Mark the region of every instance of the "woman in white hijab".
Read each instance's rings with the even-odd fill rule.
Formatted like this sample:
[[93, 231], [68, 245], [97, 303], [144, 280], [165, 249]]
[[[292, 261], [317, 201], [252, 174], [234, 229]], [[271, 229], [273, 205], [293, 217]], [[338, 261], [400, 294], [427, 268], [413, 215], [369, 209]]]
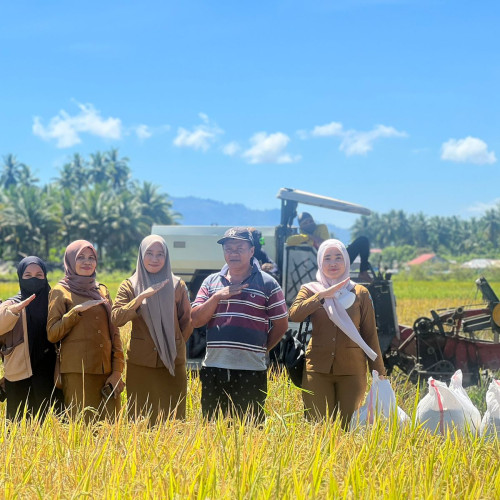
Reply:
[[349, 280], [350, 261], [345, 247], [338, 239], [328, 239], [319, 246], [317, 258], [318, 264], [317, 281], [303, 285], [290, 309], [290, 321], [303, 322], [309, 315], [312, 327], [311, 339], [306, 352], [306, 362], [302, 381], [304, 405], [307, 417], [318, 419], [340, 415], [343, 427], [347, 428], [352, 414], [360, 405], [365, 395], [367, 362], [371, 370], [376, 369], [382, 377], [386, 373], [380, 350], [372, 301], [368, 289]]
[[179, 278], [172, 274], [167, 247], [163, 239], [155, 234], [145, 238], [141, 241], [135, 274], [120, 285], [112, 310], [112, 322], [119, 328], [132, 321], [131, 338], [128, 354], [126, 383], [129, 408], [132, 416], [149, 415], [152, 425], [159, 419], [171, 416], [185, 419], [187, 382], [186, 369], [186, 342], [193, 330], [191, 319], [191, 308], [185, 283]]

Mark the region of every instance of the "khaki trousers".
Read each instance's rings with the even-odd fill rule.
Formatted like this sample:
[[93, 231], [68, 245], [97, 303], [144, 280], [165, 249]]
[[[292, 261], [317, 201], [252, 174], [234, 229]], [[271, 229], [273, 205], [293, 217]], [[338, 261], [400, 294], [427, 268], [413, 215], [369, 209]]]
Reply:
[[69, 410], [72, 417], [74, 417], [83, 410], [85, 411], [84, 417], [87, 423], [93, 420], [102, 420], [106, 418], [114, 419], [115, 415], [120, 410], [121, 404], [120, 395], [115, 398], [113, 394], [107, 399], [104, 398], [101, 391], [106, 381], [110, 374], [62, 373], [62, 387], [65, 405]]
[[175, 377], [164, 367], [156, 368], [146, 367], [128, 363], [126, 384], [127, 390], [129, 414], [132, 418], [142, 416], [150, 415], [150, 423], [155, 424], [158, 418], [162, 419], [172, 417], [179, 419], [185, 419], [186, 409], [187, 377], [185, 364], [175, 366]]
[[331, 373], [321, 373], [304, 370], [302, 382], [302, 387], [304, 390], [302, 394], [306, 418], [318, 420], [340, 416], [343, 428], [347, 430], [353, 413], [361, 404], [365, 395], [367, 383], [366, 378], [366, 374], [360, 375], [334, 375]]

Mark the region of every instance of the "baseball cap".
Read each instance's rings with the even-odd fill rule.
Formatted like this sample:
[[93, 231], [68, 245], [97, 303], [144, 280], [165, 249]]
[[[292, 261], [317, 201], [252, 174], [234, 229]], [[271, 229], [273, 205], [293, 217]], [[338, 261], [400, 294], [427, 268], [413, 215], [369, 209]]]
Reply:
[[229, 229], [225, 232], [223, 237], [216, 242], [219, 244], [224, 244], [227, 240], [232, 239], [241, 240], [249, 242], [251, 246], [254, 246], [254, 242], [250, 231], [248, 227], [234, 227]]

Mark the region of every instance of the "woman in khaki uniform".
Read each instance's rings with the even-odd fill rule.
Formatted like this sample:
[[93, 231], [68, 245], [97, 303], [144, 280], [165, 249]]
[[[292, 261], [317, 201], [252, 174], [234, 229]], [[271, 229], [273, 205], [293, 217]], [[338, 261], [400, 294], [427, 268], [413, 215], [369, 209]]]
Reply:
[[120, 285], [113, 308], [112, 315], [114, 325], [120, 327], [131, 321], [132, 325], [130, 346], [128, 354], [126, 386], [131, 415], [149, 415], [151, 423], [171, 415], [181, 419], [185, 419], [187, 385], [186, 364], [186, 342], [193, 330], [191, 319], [191, 308], [184, 282], [172, 274], [167, 248], [163, 239], [158, 236], [152, 235], [147, 237], [141, 242], [135, 274]]
[[[47, 327], [48, 339], [54, 343], [61, 342], [60, 359], [60, 367], [65, 403], [73, 414], [85, 407], [96, 408], [98, 418], [113, 417], [120, 407], [120, 394], [124, 387], [121, 377], [124, 366], [124, 356], [118, 329], [111, 324], [111, 300], [106, 287], [96, 282], [97, 253], [90, 242], [78, 239], [67, 247], [64, 258], [65, 277], [50, 291]], [[86, 413], [85, 417], [88, 422], [94, 415]]]
[[353, 412], [361, 405], [366, 389], [367, 361], [371, 371], [375, 368], [382, 376], [386, 374], [378, 339], [373, 305], [368, 290], [363, 286], [350, 281], [349, 276], [350, 261], [346, 248], [339, 240], [329, 239], [322, 243], [318, 250], [318, 264], [317, 281], [303, 285], [289, 311], [291, 321], [304, 321], [309, 315], [312, 326], [311, 339], [306, 351], [306, 364], [302, 380], [304, 406], [308, 417], [318, 419], [340, 415], [343, 427], [347, 429]]
[[46, 333], [48, 299], [50, 287], [46, 276], [47, 272], [45, 263], [35, 255], [22, 259], [17, 268], [20, 289], [18, 294], [5, 301], [0, 307], [0, 354], [4, 363], [4, 381], [7, 399], [7, 418], [13, 419], [22, 417], [25, 408], [33, 417], [38, 413], [42, 419], [53, 403], [56, 411], [62, 411], [62, 393], [54, 387], [54, 373], [56, 354], [53, 344], [49, 343]]

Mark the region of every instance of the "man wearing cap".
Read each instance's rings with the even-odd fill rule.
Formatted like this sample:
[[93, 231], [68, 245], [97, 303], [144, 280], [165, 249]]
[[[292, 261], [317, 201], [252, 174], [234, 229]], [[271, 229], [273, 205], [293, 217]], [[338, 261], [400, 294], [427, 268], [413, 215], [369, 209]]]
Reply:
[[[326, 224], [316, 224], [311, 215], [307, 212], [302, 212], [298, 217], [300, 233], [288, 237], [286, 241], [286, 246], [292, 246], [307, 245], [314, 246], [317, 250], [322, 242], [331, 237]], [[368, 239], [364, 236], [360, 236], [346, 247], [351, 264], [359, 254], [360, 259], [359, 278], [364, 281], [371, 283], [372, 279], [368, 272], [371, 267], [368, 260], [370, 253], [370, 244]]]
[[267, 394], [267, 374], [266, 353], [278, 343], [288, 328], [288, 313], [283, 293], [276, 280], [261, 270], [254, 258], [254, 245], [251, 233], [245, 226], [228, 229], [218, 243], [222, 245], [226, 263], [219, 273], [212, 274], [205, 279], [192, 306], [192, 320], [195, 328], [207, 324], [207, 349], [200, 373], [202, 388], [202, 415], [211, 419], [220, 407], [224, 414], [251, 415], [260, 423], [264, 417], [263, 408]]

